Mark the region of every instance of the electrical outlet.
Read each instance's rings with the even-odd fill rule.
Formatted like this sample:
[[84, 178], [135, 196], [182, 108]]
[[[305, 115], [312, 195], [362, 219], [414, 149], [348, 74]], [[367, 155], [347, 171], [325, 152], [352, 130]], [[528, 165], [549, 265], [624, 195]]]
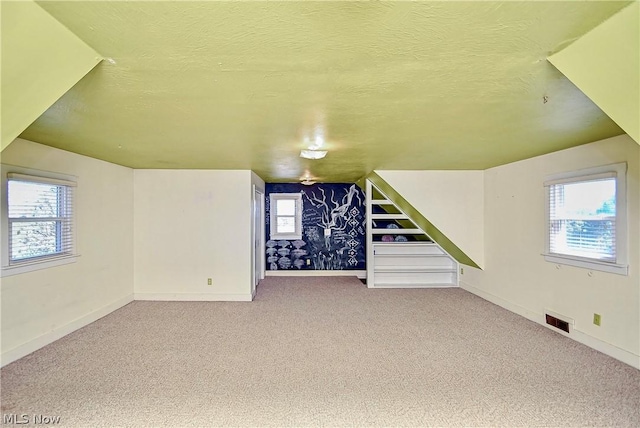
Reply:
[[464, 275], [464, 269], [462, 266], [460, 269], [460, 274], [463, 275]]
[[207, 281], [207, 285], [212, 285], [212, 278], [208, 278]]
[[601, 315], [596, 313], [594, 313], [593, 318], [593, 324], [600, 326], [601, 324]]
[[308, 267], [311, 263], [311, 260], [310, 259], [306, 259], [306, 264]]

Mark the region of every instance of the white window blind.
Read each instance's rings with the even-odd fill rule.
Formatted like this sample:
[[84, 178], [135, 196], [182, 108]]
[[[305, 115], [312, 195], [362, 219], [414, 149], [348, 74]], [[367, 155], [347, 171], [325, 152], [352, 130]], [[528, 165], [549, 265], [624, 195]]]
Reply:
[[544, 255], [546, 261], [554, 263], [624, 275], [628, 275], [628, 250], [626, 173], [627, 166], [625, 162], [559, 173], [546, 177], [544, 184], [546, 191], [546, 247]]
[[601, 176], [584, 180], [567, 180], [567, 182], [548, 185], [549, 226], [549, 253], [581, 257], [606, 262], [616, 262], [617, 258], [616, 249], [616, 178], [614, 173], [606, 177]]
[[8, 173], [7, 178], [7, 200], [8, 244], [9, 266], [32, 261], [74, 255], [74, 196], [75, 182], [42, 177], [38, 177], [14, 173]]

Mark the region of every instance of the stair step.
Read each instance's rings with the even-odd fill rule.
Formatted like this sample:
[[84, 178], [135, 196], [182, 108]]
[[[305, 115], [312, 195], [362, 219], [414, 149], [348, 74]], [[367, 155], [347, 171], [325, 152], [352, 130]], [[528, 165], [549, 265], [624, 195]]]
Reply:
[[405, 283], [383, 282], [377, 282], [370, 288], [440, 288], [459, 287], [454, 283]]
[[[449, 254], [438, 254], [422, 253], [418, 254], [396, 253], [398, 254], [391, 253], [387, 253], [374, 250], [374, 255], [382, 256], [386, 257], [405, 258], [426, 258], [439, 257], [450, 258]], [[400, 243], [391, 242], [390, 241], [390, 245], [397, 245]]]
[[371, 229], [371, 233], [375, 235], [386, 235], [386, 234], [390, 235], [417, 234], [425, 234], [421, 229], [416, 229], [412, 228], [408, 229], [384, 229]]
[[409, 218], [403, 214], [371, 214], [371, 218], [375, 220], [377, 219], [380, 220], [409, 220]]
[[435, 267], [413, 266], [397, 266], [383, 265], [379, 265], [374, 268], [376, 272], [385, 272], [408, 273], [418, 273], [422, 272], [429, 273], [454, 273], [458, 270], [453, 267]]
[[375, 200], [371, 200], [371, 203], [374, 205], [395, 205], [390, 200], [384, 199], [377, 199]]

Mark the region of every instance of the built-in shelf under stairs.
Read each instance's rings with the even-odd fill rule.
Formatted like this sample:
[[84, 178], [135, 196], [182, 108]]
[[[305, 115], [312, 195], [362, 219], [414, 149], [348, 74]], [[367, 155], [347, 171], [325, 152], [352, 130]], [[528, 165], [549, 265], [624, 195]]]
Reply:
[[452, 287], [458, 286], [459, 263], [429, 237], [419, 226], [390, 199], [370, 181], [366, 179], [367, 209], [367, 287], [372, 288], [419, 288]]

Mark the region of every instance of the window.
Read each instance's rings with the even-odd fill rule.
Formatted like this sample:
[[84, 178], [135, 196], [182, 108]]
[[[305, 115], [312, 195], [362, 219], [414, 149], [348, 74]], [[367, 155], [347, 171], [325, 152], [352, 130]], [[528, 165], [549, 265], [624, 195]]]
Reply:
[[270, 196], [270, 239], [302, 239], [302, 197], [301, 193], [290, 194], [284, 193], [272, 193]]
[[627, 262], [626, 209], [626, 163], [555, 175], [549, 178], [545, 183], [547, 198], [546, 210], [547, 228], [546, 250], [545, 257], [547, 261], [626, 275], [628, 270]]
[[75, 255], [74, 213], [74, 192], [76, 183], [57, 174], [47, 174], [36, 172], [24, 173], [22, 168], [15, 168], [3, 165], [2, 232], [3, 240], [2, 275], [6, 276], [70, 262], [65, 260]]

